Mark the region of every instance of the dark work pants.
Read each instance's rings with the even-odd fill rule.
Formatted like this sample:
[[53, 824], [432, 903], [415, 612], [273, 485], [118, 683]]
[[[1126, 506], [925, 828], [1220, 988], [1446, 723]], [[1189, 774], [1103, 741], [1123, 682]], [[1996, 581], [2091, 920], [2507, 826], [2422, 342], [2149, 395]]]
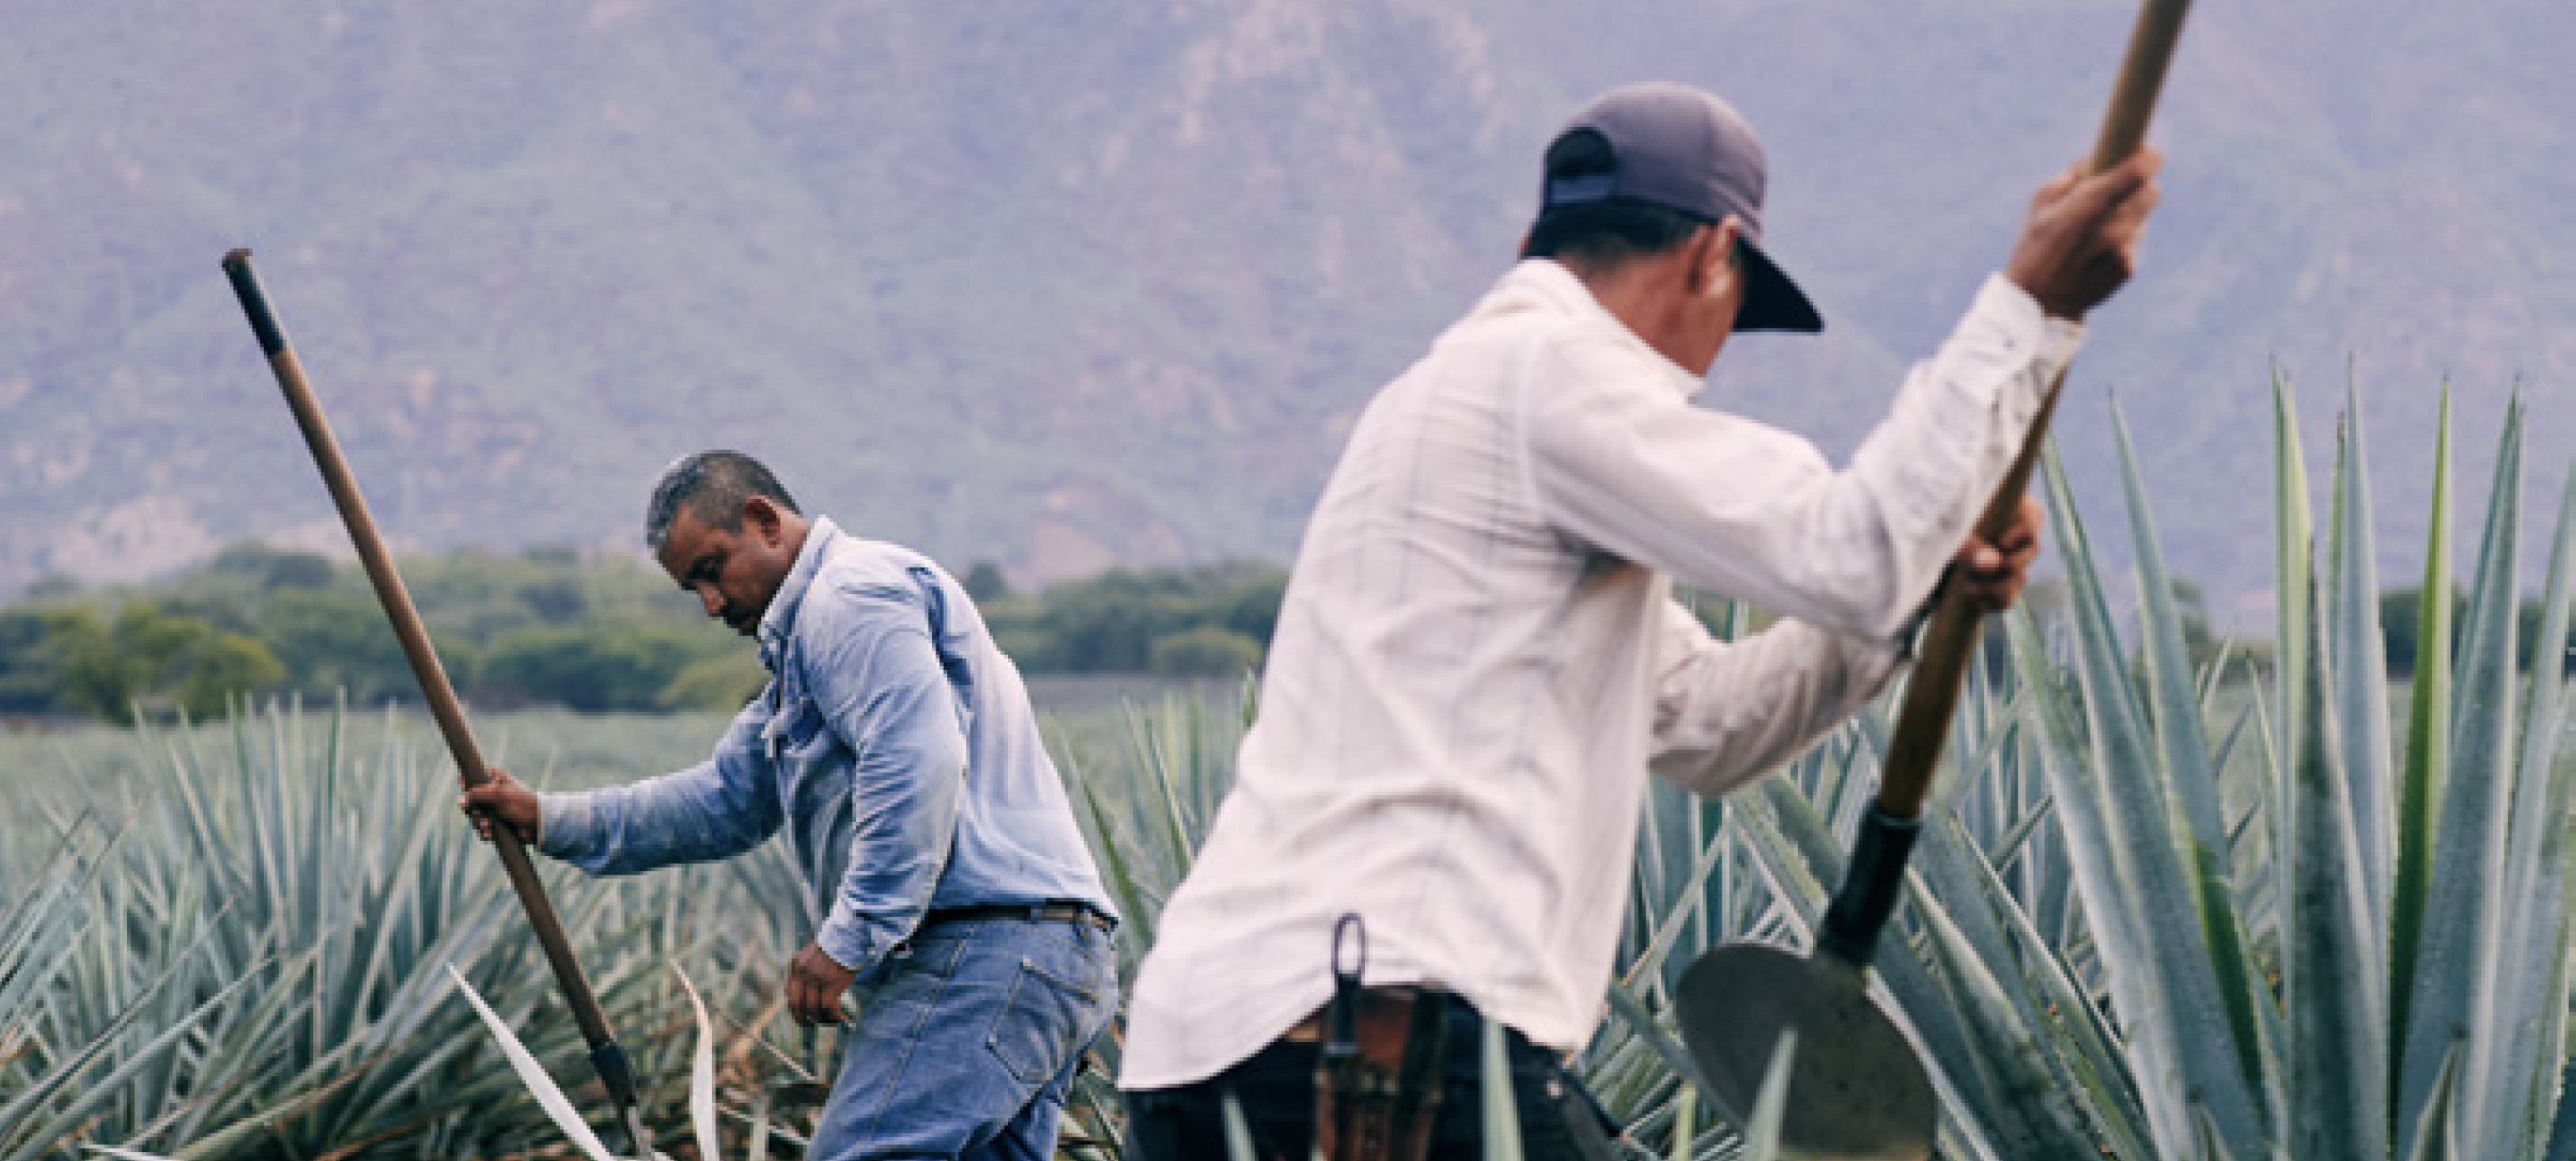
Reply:
[[[1212, 1078], [1177, 1088], [1128, 1092], [1128, 1147], [1140, 1161], [1223, 1161], [1228, 1158], [1223, 1121], [1223, 1093], [1235, 1093], [1260, 1161], [1309, 1161], [1312, 1148], [1318, 1044], [1277, 1042]], [[1530, 1043], [1517, 1032], [1505, 1030], [1506, 1051], [1525, 1157], [1531, 1161], [1586, 1161], [1610, 1155], [1602, 1143], [1610, 1129], [1553, 1054]], [[1444, 1086], [1430, 1152], [1434, 1161], [1483, 1161], [1484, 1029], [1480, 1016], [1463, 1001], [1450, 1001]], [[1593, 1122], [1582, 1127], [1586, 1141], [1580, 1144], [1567, 1109]]]

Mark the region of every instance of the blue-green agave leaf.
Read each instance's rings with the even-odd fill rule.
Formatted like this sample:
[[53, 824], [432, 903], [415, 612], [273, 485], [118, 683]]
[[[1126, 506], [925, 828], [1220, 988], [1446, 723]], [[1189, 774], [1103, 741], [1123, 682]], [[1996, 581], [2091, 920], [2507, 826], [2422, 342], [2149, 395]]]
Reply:
[[1794, 1062], [1798, 1048], [1798, 1033], [1793, 1029], [1784, 1033], [1770, 1056], [1745, 1133], [1742, 1161], [1776, 1161], [1780, 1156], [1782, 1126], [1784, 1122]]
[[525, 1086], [570, 1142], [592, 1161], [614, 1161], [577, 1110], [503, 1018], [493, 1011], [451, 963], [446, 968], [456, 987], [485, 1023]]
[[2389, 1153], [2385, 1091], [2387, 1033], [2379, 1018], [2384, 1002], [2361, 848], [2348, 792], [2334, 703], [2326, 696], [2330, 652], [2320, 640], [2307, 651], [2307, 672], [2295, 684], [2304, 702], [2295, 718], [2302, 733], [2293, 746], [2282, 830], [2287, 897], [2283, 909], [2283, 990], [2291, 1034], [2286, 1081], [2289, 1103], [2286, 1142], [2294, 1158], [2381, 1158]]
[[2560, 1070], [2551, 1026], [2565, 1017], [2563, 970], [2567, 952], [2563, 856], [2568, 820], [2565, 771], [2559, 769], [2559, 750], [2566, 731], [2562, 644], [2567, 639], [2569, 574], [2575, 562], [2576, 477], [2560, 507], [2528, 686], [2496, 906], [2500, 909], [2480, 965], [2482, 979], [2472, 1025], [2489, 1033], [2491, 1043], [2473, 1055], [2462, 1093], [2478, 1102], [2465, 1123], [2472, 1125], [2478, 1150], [2487, 1155], [2526, 1155], [2548, 1128], [2542, 1118], [2542, 1092]]
[[[2273, 382], [2275, 429], [2275, 468], [2276, 656], [2278, 673], [2291, 674], [2305, 672], [2303, 657], [2310, 637], [2311, 617], [2308, 593], [2311, 582], [2313, 526], [2295, 406], [2288, 383], [2276, 367]], [[2288, 750], [2303, 733], [2297, 719], [2302, 704], [2285, 690], [2278, 701], [2278, 716], [2283, 725], [2276, 768], [2289, 768]]]
[[[2396, 846], [2389, 906], [2391, 1034], [2404, 1037], [2411, 1027], [2432, 863], [2436, 794], [2447, 779], [2451, 757], [2452, 603], [2450, 399], [2446, 384], [2438, 411], [2424, 565], [2419, 592], [2416, 660], [2412, 677], [2407, 747], [2397, 795]], [[2402, 1086], [2400, 1073], [2392, 1071], [2392, 1086]]]
[[1523, 1155], [1519, 1116], [1514, 1095], [1502, 1024], [1490, 1020], [1484, 1022], [1482, 1035], [1484, 1152], [1485, 1161], [1522, 1161]]
[[2404, 1131], [2422, 1116], [2442, 1061], [2456, 1038], [2467, 1037], [2453, 1100], [2465, 1114], [2462, 1146], [2482, 1147], [2475, 1115], [2480, 1109], [2499, 1030], [2475, 1026], [2476, 1013], [2497, 975], [2485, 965], [2504, 952], [2500, 893], [2515, 779], [2514, 752], [2520, 469], [2519, 414], [2510, 408], [2496, 467], [2468, 619], [2469, 633], [2459, 659], [2450, 776], [2442, 791], [2440, 826], [2431, 850], [2425, 905], [2402, 1049], [2396, 1124]]
[[2088, 736], [2068, 756], [2089, 752], [2090, 761], [2051, 762], [2052, 786], [2073, 847], [2083, 846], [2068, 806], [2078, 796], [2099, 796], [2089, 807], [2103, 850], [2078, 853], [2087, 858], [2107, 852], [2107, 864], [2078, 874], [2087, 914], [2096, 919], [2096, 932], [2128, 942], [2131, 935], [2102, 918], [2126, 913], [2154, 936], [2123, 947], [2105, 943], [2115, 1006], [2128, 1022], [2145, 1103], [2160, 1150], [2174, 1154], [2192, 1148], [2186, 1093], [2203, 1103], [2235, 1152], [2256, 1155], [2265, 1136], [2261, 1077], [2249, 1077], [2219, 972], [2211, 954], [2209, 931], [2233, 917], [2210, 915], [2185, 863], [2146, 716], [2102, 598], [2100, 582], [2060, 464], [2053, 454], [2045, 462], [2051, 509], [2074, 598], [2073, 642]]
[[[2095, 1004], [2070, 976], [2065, 965], [1954, 818], [1939, 813], [1928, 821], [1916, 854], [1916, 866], [1933, 897], [1948, 901], [1948, 912], [1966, 929], [1971, 917], [1992, 918], [2002, 950], [1986, 957], [1997, 975], [2018, 985], [2005, 989], [2030, 1026], [2047, 1030], [2040, 1040], [2048, 1048], [2053, 1082], [2083, 1107], [2080, 1119], [2120, 1157], [2147, 1157], [2147, 1124], [2125, 1053]], [[2045, 1156], [2066, 1156], [2074, 1146], [2061, 1143]], [[1969, 904], [1967, 900], [1983, 900], [1983, 909]]]
[[693, 983], [677, 961], [669, 962], [691, 1008], [697, 1034], [692, 1051], [688, 1101], [699, 1156], [706, 1161], [720, 1161], [722, 1156], [716, 1114], [715, 1089], [714, 1032], [708, 1011]]
[[[2200, 698], [2182, 633], [2183, 617], [2173, 598], [2175, 585], [2166, 565], [2125, 422], [2115, 407], [2113, 415], [2139, 578], [2141, 642], [2148, 710], [2170, 809], [2181, 845], [2182, 866], [2194, 895], [2219, 999], [2224, 1006], [2242, 1070], [2249, 1081], [2268, 1082], [2280, 1074], [2269, 1062], [2278, 1052], [2266, 1016], [2271, 991], [2249, 961], [2247, 936], [2236, 908], [2229, 833], [2222, 816], [2216, 767], [2210, 762]], [[2282, 483], [2286, 523], [2306, 524], [2304, 480]], [[2273, 1083], [2256, 1084], [2266, 1103], [2257, 1110], [2267, 1112], [2282, 1099]], [[2291, 465], [2297, 465], [2295, 430], [2284, 431]], [[2287, 401], [2286, 385], [2275, 396]]]
[[1221, 1099], [1221, 1118], [1230, 1161], [1259, 1161], [1239, 1099], [1231, 1088], [1226, 1088]]
[[[2374, 932], [2385, 933], [2394, 844], [2393, 757], [2385, 635], [2379, 617], [2379, 593], [2366, 446], [2357, 389], [2348, 389], [2345, 415], [2338, 442], [2329, 564], [2333, 579], [2326, 593], [2323, 634], [2331, 640], [2333, 703], [2338, 717]], [[2373, 958], [2385, 958], [2384, 947]]]
[[[1926, 938], [1925, 948], [1968, 1040], [1965, 1058], [1989, 1098], [1979, 1110], [1986, 1135], [2002, 1158], [2035, 1160], [2088, 1154], [2097, 1148], [2084, 1126], [2088, 1119], [2078, 1103], [2078, 1090], [2060, 1063], [2051, 1036], [2027, 1002], [2027, 987], [2006, 991], [1951, 915], [1977, 909], [1973, 893], [1946, 906], [1925, 889], [1921, 878], [1909, 875], [1908, 888]], [[1927, 829], [1944, 825], [1945, 819], [1927, 819]]]
[[2458, 1143], [2453, 1112], [2462, 1046], [2455, 1042], [2445, 1048], [2433, 1081], [2427, 1092], [2427, 1102], [2410, 1135], [2411, 1145], [2406, 1155], [2408, 1161], [2449, 1161], [2463, 1157]]

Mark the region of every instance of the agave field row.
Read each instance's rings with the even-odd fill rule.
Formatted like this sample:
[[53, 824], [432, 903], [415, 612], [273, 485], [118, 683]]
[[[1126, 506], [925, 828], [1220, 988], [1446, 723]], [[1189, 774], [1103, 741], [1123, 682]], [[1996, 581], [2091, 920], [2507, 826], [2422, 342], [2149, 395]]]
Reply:
[[[2052, 552], [2071, 596], [2059, 616], [2003, 618], [1999, 650], [1973, 672], [1896, 925], [1879, 949], [1873, 986], [1936, 1073], [1942, 1158], [2295, 1161], [2576, 1158], [2576, 1119], [2561, 1115], [2569, 1064], [2569, 708], [2559, 667], [2517, 668], [2518, 578], [2543, 561], [2542, 641], [2567, 635], [2571, 504], [2527, 501], [2519, 414], [2505, 416], [2475, 524], [2455, 523], [2448, 420], [2434, 435], [2433, 517], [2412, 582], [2436, 593], [2462, 581], [2467, 603], [2420, 602], [2423, 666], [2401, 687], [2384, 671], [2365, 440], [2349, 412], [2321, 477], [2302, 463], [2287, 387], [2276, 387], [2275, 528], [2279, 614], [2262, 667], [2187, 652], [2145, 479], [2120, 432], [2126, 512], [2105, 541], [2072, 503], [2061, 464], [2044, 471]], [[494, 865], [452, 815], [450, 773], [425, 722], [331, 709], [258, 706], [195, 728], [0, 740], [0, 1161], [83, 1155], [85, 1144], [162, 1157], [566, 1156], [572, 1145], [507, 1065], [466, 989], [586, 1108], [598, 1109], [579, 1041]], [[1890, 731], [1886, 709], [1871, 709], [1774, 777], [1722, 803], [1651, 794], [1606, 1019], [1575, 1065], [1624, 1127], [1632, 1156], [1720, 1161], [1769, 1155], [1759, 1111], [1717, 1109], [1692, 1087], [1668, 1012], [1671, 987], [1697, 953], [1736, 938], [1804, 945], [1833, 884]], [[771, 851], [731, 862], [609, 882], [546, 869], [586, 967], [645, 1077], [659, 1140], [675, 1156], [791, 1156], [836, 1046], [788, 1024], [777, 1000], [780, 965], [812, 925], [787, 861]], [[1059, 715], [1052, 739], [1087, 834], [1125, 914], [1121, 953], [1131, 971], [1222, 799], [1255, 689]], [[655, 772], [696, 759], [718, 720], [520, 716], [483, 723], [498, 763], [561, 787]], [[1076, 1084], [1064, 1155], [1121, 1155], [1114, 1030]], [[712, 1099], [688, 1116], [691, 1052], [710, 1046]], [[703, 1037], [686, 978], [710, 1010]]]

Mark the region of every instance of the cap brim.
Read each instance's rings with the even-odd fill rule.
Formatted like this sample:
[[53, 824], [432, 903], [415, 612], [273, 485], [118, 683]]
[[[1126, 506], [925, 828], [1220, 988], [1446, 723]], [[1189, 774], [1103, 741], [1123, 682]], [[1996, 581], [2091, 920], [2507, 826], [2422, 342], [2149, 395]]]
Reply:
[[1748, 260], [1746, 267], [1749, 278], [1746, 294], [1733, 329], [1738, 332], [1759, 331], [1814, 333], [1823, 330], [1823, 319], [1799, 286], [1757, 245], [1745, 240], [1741, 245]]

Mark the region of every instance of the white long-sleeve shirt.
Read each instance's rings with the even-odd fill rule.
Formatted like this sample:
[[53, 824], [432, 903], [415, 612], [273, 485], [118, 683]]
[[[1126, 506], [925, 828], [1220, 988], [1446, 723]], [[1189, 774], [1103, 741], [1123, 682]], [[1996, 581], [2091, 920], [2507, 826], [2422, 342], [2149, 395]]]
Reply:
[[[1568, 1051], [1588, 1040], [1610, 976], [1648, 769], [1703, 794], [1720, 794], [1795, 756], [1877, 691], [1897, 664], [1896, 636], [1931, 591], [2013, 456], [2047, 382], [2070, 360], [2081, 335], [2000, 276], [1990, 278], [1949, 342], [1909, 375], [1888, 416], [1840, 472], [1807, 441], [1747, 419], [1689, 405], [1701, 382], [1626, 329], [1561, 265], [1524, 261], [1366, 408], [1311, 520], [1294, 567], [1264, 675], [1260, 712], [1240, 751], [1237, 779], [1188, 878], [1169, 901], [1133, 992], [1122, 1084], [1148, 1090], [1203, 1080], [1256, 1051], [1329, 998], [1333, 924], [1346, 911], [1364, 918], [1368, 984], [1437, 983], [1541, 1045]], [[1669, 595], [1673, 577], [1788, 618], [1743, 643], [1719, 645]]]

